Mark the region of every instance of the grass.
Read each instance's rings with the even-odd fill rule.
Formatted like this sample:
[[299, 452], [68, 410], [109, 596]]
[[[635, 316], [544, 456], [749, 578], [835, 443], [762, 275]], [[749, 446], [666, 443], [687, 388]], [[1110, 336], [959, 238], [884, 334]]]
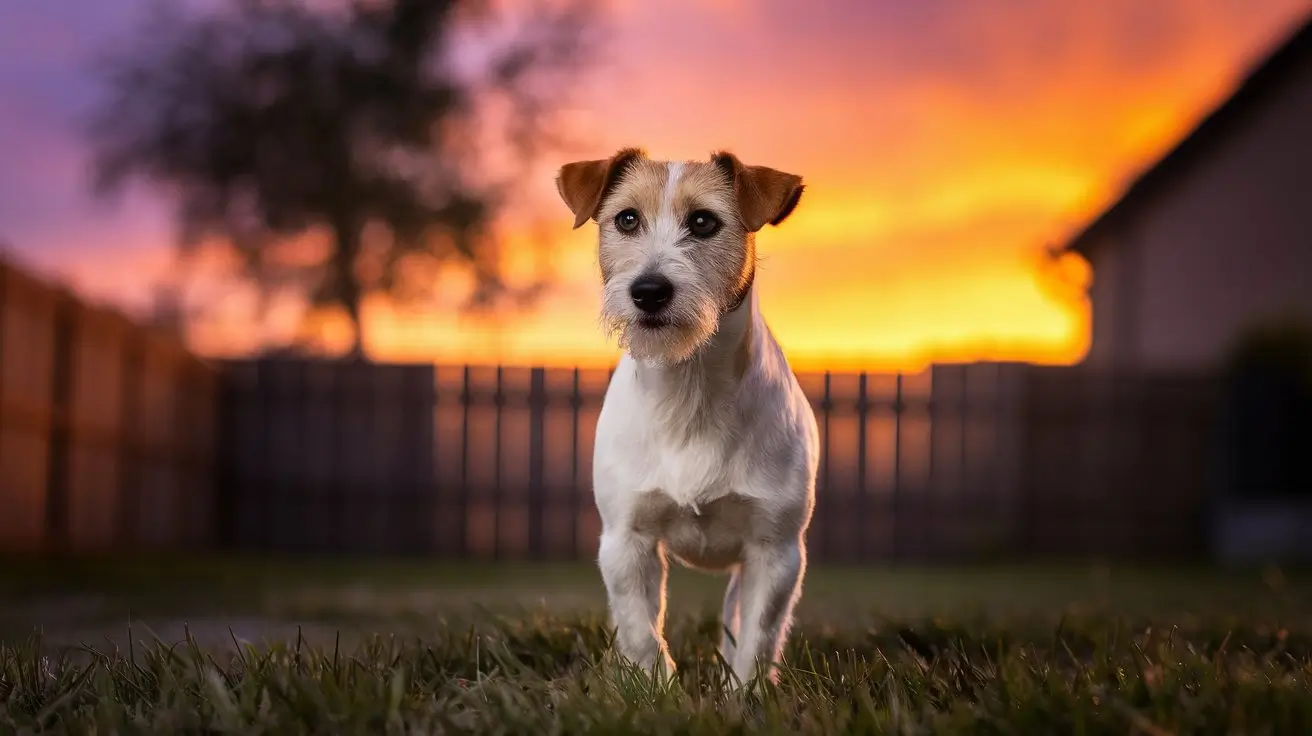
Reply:
[[[668, 637], [680, 672], [676, 683], [658, 683], [613, 659], [595, 571], [585, 566], [440, 566], [412, 563], [313, 563], [175, 559], [0, 563], [0, 732], [195, 733], [805, 733], [1312, 733], [1312, 599], [1302, 577], [1268, 573], [1054, 567], [957, 570], [813, 570], [777, 686], [754, 683], [738, 689], [716, 654], [718, 579], [674, 572]], [[100, 601], [79, 610], [74, 601]]]

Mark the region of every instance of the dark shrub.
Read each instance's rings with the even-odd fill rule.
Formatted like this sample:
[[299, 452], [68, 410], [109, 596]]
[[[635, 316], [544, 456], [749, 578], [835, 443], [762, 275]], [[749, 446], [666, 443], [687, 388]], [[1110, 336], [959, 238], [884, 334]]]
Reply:
[[1225, 368], [1228, 402], [1226, 428], [1230, 453], [1228, 488], [1233, 494], [1248, 498], [1300, 497], [1312, 500], [1312, 329], [1306, 321], [1284, 320], [1263, 325], [1245, 334], [1230, 352]]

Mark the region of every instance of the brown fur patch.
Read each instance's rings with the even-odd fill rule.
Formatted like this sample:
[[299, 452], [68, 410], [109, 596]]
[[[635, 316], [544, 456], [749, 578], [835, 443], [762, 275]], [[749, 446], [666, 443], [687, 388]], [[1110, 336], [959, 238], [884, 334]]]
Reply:
[[701, 162], [687, 162], [684, 166], [681, 176], [674, 193], [674, 215], [680, 219], [686, 218], [696, 209], [715, 209], [715, 202], [707, 201], [713, 198], [707, 195], [717, 192], [731, 193], [731, 188], [726, 188], [719, 169], [711, 163]]
[[612, 198], [606, 202], [607, 212], [616, 212], [629, 208], [636, 209], [644, 219], [644, 225], [650, 227], [649, 220], [659, 211], [669, 172], [667, 164], [643, 159], [628, 166], [614, 186]]
[[[629, 163], [611, 188], [611, 192], [599, 207], [604, 206], [607, 211], [615, 213], [630, 208], [637, 209], [642, 220], [638, 231], [630, 235], [619, 235], [621, 239], [628, 237], [641, 237], [642, 231], [650, 226], [650, 220], [659, 210], [669, 168], [663, 163], [639, 158]], [[613, 249], [601, 248], [598, 255], [602, 279], [608, 282], [614, 272], [617, 254]]]
[[733, 181], [743, 222], [749, 232], [756, 232], [768, 224], [778, 226], [790, 215], [797, 205], [804, 189], [801, 177], [764, 166], [745, 166], [732, 153], [721, 151], [712, 155], [713, 164]]
[[645, 160], [645, 152], [641, 149], [633, 147], [622, 149], [610, 158], [575, 162], [563, 165], [556, 179], [558, 193], [575, 215], [574, 228], [576, 229], [595, 216], [602, 202], [618, 178], [628, 166], [637, 161]]

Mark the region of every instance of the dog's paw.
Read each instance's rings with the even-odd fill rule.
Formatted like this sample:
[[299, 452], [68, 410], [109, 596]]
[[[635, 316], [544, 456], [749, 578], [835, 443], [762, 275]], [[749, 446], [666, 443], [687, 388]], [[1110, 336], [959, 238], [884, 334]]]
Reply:
[[730, 688], [738, 692], [749, 692], [776, 685], [779, 677], [778, 664], [769, 662], [763, 662], [759, 664], [746, 665], [740, 664], [732, 670], [733, 676], [730, 683]]
[[642, 656], [628, 656], [620, 651], [611, 652], [615, 663], [622, 671], [628, 671], [632, 675], [646, 678], [658, 683], [665, 683], [677, 679], [678, 671], [673, 659], [663, 647], [654, 653], [646, 653]]
[[678, 674], [676, 666], [673, 659], [666, 650], [662, 650], [661, 655], [648, 670], [652, 673], [655, 679], [660, 682], [667, 682], [677, 679]]

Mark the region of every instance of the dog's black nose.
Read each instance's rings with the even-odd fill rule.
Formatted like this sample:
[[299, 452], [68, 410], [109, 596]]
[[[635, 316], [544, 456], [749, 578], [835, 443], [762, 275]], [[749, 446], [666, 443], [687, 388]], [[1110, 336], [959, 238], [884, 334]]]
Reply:
[[630, 294], [634, 303], [639, 309], [648, 314], [655, 314], [665, 308], [674, 293], [674, 285], [666, 278], [658, 274], [648, 274], [640, 277], [631, 284]]

